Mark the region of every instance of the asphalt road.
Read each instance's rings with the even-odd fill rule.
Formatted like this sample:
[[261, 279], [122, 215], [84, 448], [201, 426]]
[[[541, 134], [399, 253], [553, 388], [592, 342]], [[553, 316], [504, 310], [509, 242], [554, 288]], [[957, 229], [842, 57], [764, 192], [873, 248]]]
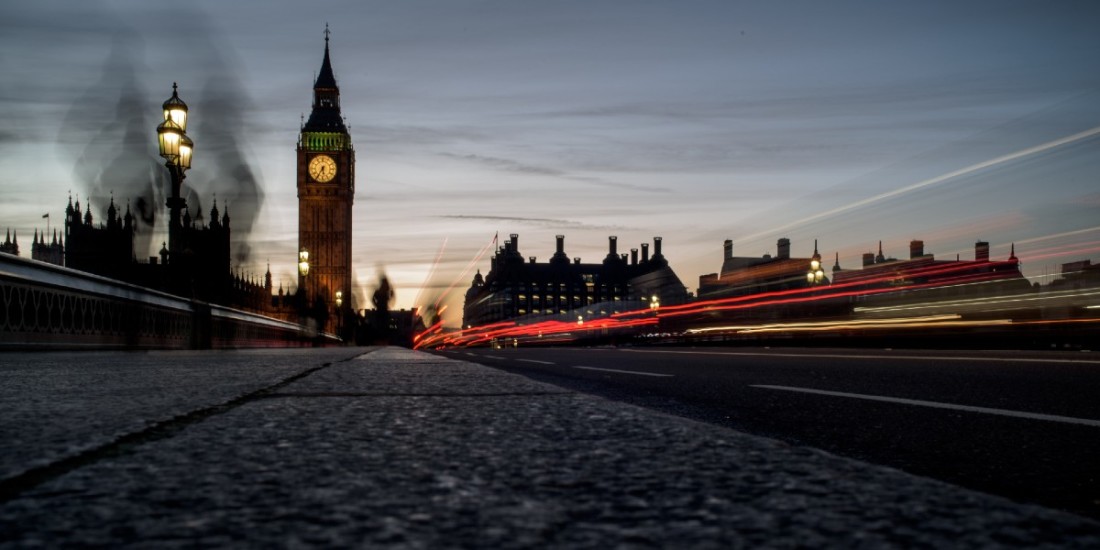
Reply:
[[1048, 353], [882, 350], [703, 348], [523, 348], [497, 350], [479, 349], [439, 352], [562, 386], [888, 466], [1017, 500], [1100, 518], [1100, 355], [1093, 353]]

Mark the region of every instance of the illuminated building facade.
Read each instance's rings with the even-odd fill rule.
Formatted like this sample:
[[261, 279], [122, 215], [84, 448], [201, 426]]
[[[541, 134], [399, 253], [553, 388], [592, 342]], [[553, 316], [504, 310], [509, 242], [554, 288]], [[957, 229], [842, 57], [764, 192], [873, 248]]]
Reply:
[[632, 249], [630, 255], [617, 253], [617, 236], [609, 237], [609, 252], [601, 263], [581, 263], [580, 258], [569, 259], [564, 250], [564, 235], [557, 235], [556, 251], [547, 263], [538, 263], [535, 257], [525, 259], [519, 251], [517, 233], [496, 250], [489, 273], [483, 277], [479, 271], [466, 293], [463, 320], [463, 327], [478, 326], [499, 321], [527, 316], [572, 314], [601, 316], [648, 307], [654, 296], [661, 304], [674, 305], [685, 303], [689, 298], [686, 289], [662, 255], [662, 237], [654, 237], [654, 254], [650, 258], [648, 242], [641, 245], [642, 254], [639, 259], [638, 249]]
[[[314, 85], [312, 110], [307, 121], [301, 127], [297, 147], [297, 177], [299, 248], [309, 252], [309, 274], [304, 279], [308, 299], [330, 305], [335, 303], [337, 292], [348, 299], [353, 296], [351, 289], [352, 209], [355, 187], [355, 151], [340, 109], [340, 93], [330, 61], [328, 31], [326, 27], [325, 49], [322, 65]], [[330, 315], [329, 323], [334, 325], [336, 315]]]

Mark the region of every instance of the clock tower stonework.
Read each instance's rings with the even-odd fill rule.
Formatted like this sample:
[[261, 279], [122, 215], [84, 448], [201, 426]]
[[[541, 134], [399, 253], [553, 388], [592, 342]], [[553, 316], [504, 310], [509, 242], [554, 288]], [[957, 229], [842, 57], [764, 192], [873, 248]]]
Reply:
[[[297, 145], [297, 177], [299, 248], [309, 251], [309, 272], [304, 282], [309, 301], [323, 300], [333, 313], [337, 290], [342, 292], [344, 307], [350, 306], [351, 286], [352, 211], [355, 187], [355, 154], [350, 134], [341, 115], [339, 90], [330, 62], [328, 31], [326, 27], [324, 59], [314, 86], [312, 109], [308, 119], [302, 125]], [[329, 330], [334, 326], [334, 314], [329, 321]]]

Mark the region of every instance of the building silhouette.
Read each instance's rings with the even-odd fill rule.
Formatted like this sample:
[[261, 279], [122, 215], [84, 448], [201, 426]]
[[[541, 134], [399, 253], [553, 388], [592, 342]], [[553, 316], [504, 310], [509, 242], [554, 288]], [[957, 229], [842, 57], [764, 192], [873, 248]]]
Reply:
[[47, 232], [42, 232], [41, 237], [36, 229], [34, 233], [34, 238], [32, 244], [32, 259], [44, 262], [62, 266], [64, 265], [64, 253], [63, 235], [59, 238], [56, 228], [52, 233], [52, 239], [47, 242]]
[[[355, 154], [350, 135], [340, 110], [340, 93], [330, 61], [328, 30], [326, 26], [324, 58], [314, 85], [312, 109], [308, 118], [301, 127], [297, 145], [297, 176], [299, 249], [308, 250], [310, 269], [303, 286], [310, 302], [324, 304], [331, 312], [338, 291], [342, 293], [345, 312], [351, 309], [352, 214], [355, 186]], [[337, 315], [326, 315], [329, 330], [335, 326]]]
[[[733, 255], [733, 240], [724, 240], [723, 261], [720, 272], [701, 275], [699, 278], [698, 299], [713, 299], [804, 288], [810, 285], [806, 276], [814, 259], [820, 260], [816, 242], [813, 257], [790, 257], [791, 241], [787, 238], [780, 238], [777, 242], [777, 248], [775, 256], [768, 254], [758, 257], [739, 257]], [[814, 284], [828, 284], [828, 277]]]
[[548, 262], [539, 264], [534, 256], [525, 259], [519, 251], [518, 234], [512, 234], [492, 258], [490, 271], [483, 277], [479, 270], [465, 296], [463, 326], [468, 327], [531, 315], [558, 315], [581, 311], [586, 317], [605, 315], [647, 307], [654, 296], [661, 304], [672, 305], [685, 303], [689, 298], [686, 289], [662, 255], [662, 237], [654, 237], [654, 255], [649, 257], [649, 243], [642, 244], [642, 255], [639, 260], [638, 249], [632, 249], [630, 256], [617, 253], [617, 237], [609, 236], [609, 252], [601, 263], [581, 263], [580, 258], [569, 259], [564, 250], [564, 236], [558, 234], [556, 250]]
[[4, 242], [0, 243], [0, 253], [5, 253], [19, 256], [19, 249], [17, 237], [17, 231], [14, 239], [10, 228], [7, 232]]
[[71, 268], [93, 273], [116, 279], [125, 280], [133, 280], [132, 265], [135, 261], [133, 248], [134, 228], [134, 219], [128, 207], [124, 215], [120, 217], [112, 197], [106, 213], [106, 222], [96, 227], [90, 201], [86, 199], [85, 207], [82, 212], [79, 200], [74, 204], [70, 198], [65, 210], [64, 232], [65, 260], [64, 265]]
[[909, 259], [899, 259], [885, 256], [881, 240], [877, 254], [868, 251], [862, 255], [862, 265], [860, 269], [842, 269], [838, 262], [834, 265], [833, 284], [857, 285], [861, 288], [881, 288], [885, 286], [900, 288], [916, 285], [926, 286], [939, 286], [958, 285], [965, 282], [1014, 281], [1027, 284], [1020, 270], [1019, 261], [1015, 254], [1013, 244], [1011, 255], [1005, 260], [995, 261], [990, 259], [989, 242], [981, 241], [974, 243], [974, 260], [964, 260], [958, 257], [952, 260], [937, 260], [934, 255], [925, 252], [923, 240], [912, 240], [909, 245]]
[[[295, 301], [280, 288], [277, 294], [272, 285], [270, 266], [263, 278], [233, 271], [231, 266], [230, 243], [231, 230], [229, 211], [219, 211], [216, 200], [210, 212], [209, 223], [204, 222], [188, 210], [183, 213], [180, 233], [181, 251], [178, 258], [172, 259], [165, 242], [157, 255], [146, 258], [135, 257], [134, 242], [137, 226], [128, 206], [121, 215], [112, 198], [101, 221], [97, 222], [89, 200], [83, 206], [70, 198], [65, 210], [64, 228], [47, 238], [47, 232], [35, 230], [32, 246], [32, 259], [83, 271], [138, 285], [204, 301], [252, 311], [287, 320], [294, 318], [297, 312]], [[19, 255], [17, 240], [9, 233], [7, 240], [0, 244], [0, 250]]]

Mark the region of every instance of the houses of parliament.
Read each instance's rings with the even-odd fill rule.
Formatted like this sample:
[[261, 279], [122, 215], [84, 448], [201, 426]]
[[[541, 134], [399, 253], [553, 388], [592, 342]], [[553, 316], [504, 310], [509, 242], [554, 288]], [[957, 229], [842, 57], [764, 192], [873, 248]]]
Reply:
[[[351, 275], [352, 210], [355, 188], [355, 150], [340, 108], [340, 91], [333, 71], [329, 47], [329, 32], [326, 27], [322, 64], [314, 83], [311, 113], [301, 126], [297, 142], [298, 250], [308, 252], [309, 272], [301, 278], [293, 296], [287, 288], [274, 289], [270, 267], [262, 278], [234, 272], [231, 262], [231, 222], [228, 204], [219, 209], [216, 199], [208, 217], [186, 208], [181, 217], [179, 230], [168, 233], [180, 242], [164, 242], [157, 255], [138, 259], [134, 246], [138, 224], [128, 204], [124, 208], [112, 197], [102, 217], [93, 213], [90, 199], [83, 204], [69, 196], [62, 228], [32, 233], [31, 258], [202, 301], [252, 311], [277, 318], [297, 321], [304, 313], [320, 322], [318, 327], [333, 334], [339, 330], [341, 317], [353, 315]], [[19, 255], [18, 235], [9, 234], [0, 245], [0, 252]], [[175, 93], [164, 105], [166, 121], [170, 109], [187, 108]]]

